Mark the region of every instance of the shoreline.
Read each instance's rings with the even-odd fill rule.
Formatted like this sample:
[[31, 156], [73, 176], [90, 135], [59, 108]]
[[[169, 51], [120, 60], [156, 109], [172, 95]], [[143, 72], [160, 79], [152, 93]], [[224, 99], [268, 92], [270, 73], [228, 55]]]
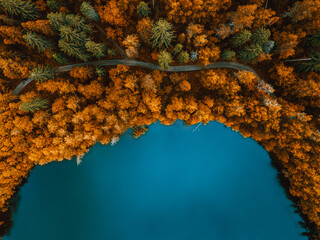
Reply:
[[[315, 224], [309, 221], [307, 215], [302, 213], [298, 206], [299, 198], [294, 196], [290, 194], [289, 190], [290, 184], [288, 180], [284, 175], [282, 171], [284, 168], [280, 160], [276, 156], [273, 152], [268, 152], [262, 144], [251, 137], [248, 137], [253, 140], [257, 143], [267, 152], [270, 159], [270, 163], [275, 170], [277, 171], [277, 175], [278, 183], [285, 191], [286, 198], [290, 200], [294, 204], [292, 204], [295, 209], [294, 211], [303, 219], [303, 222], [298, 222], [301, 227], [305, 230], [301, 235], [307, 236], [309, 240], [316, 240], [315, 236], [317, 233]], [[13, 225], [13, 218], [14, 208], [16, 208], [19, 203], [19, 198], [16, 202], [18, 196], [21, 189], [28, 181], [28, 179], [34, 166], [29, 172], [27, 177], [23, 179], [21, 183], [16, 187], [14, 196], [10, 200], [9, 207], [7, 211], [0, 216], [0, 221], [4, 221], [5, 224], [0, 227], [0, 238], [9, 234]], [[232, 129], [230, 130], [235, 131], [230, 127], [225, 124], [215, 120], [226, 127]], [[190, 127], [197, 126], [199, 123], [191, 125], [186, 125]], [[236, 131], [242, 136], [244, 136], [238, 131]], [[65, 161], [73, 161], [71, 160], [62, 160]], [[184, 122], [184, 121], [180, 119], [176, 119]], [[133, 140], [135, 136], [131, 136]], [[97, 141], [92, 147], [98, 143]], [[168, 126], [161, 123], [164, 126]], [[129, 128], [125, 132], [131, 129]], [[213, 120], [209, 122], [214, 122]], [[174, 124], [168, 125], [170, 126]]]

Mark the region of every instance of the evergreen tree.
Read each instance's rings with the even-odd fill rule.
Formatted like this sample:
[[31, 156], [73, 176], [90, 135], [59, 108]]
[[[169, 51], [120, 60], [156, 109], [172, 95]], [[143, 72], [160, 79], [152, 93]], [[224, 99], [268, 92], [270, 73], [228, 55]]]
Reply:
[[33, 112], [39, 110], [43, 108], [47, 108], [48, 106], [48, 102], [50, 102], [46, 99], [40, 99], [39, 97], [35, 97], [33, 100], [25, 102], [22, 102], [20, 106], [20, 110], [27, 112]]
[[178, 62], [181, 63], [187, 63], [189, 61], [190, 57], [188, 51], [181, 51], [179, 55], [178, 56]]
[[306, 42], [307, 46], [315, 47], [320, 48], [320, 31], [318, 31], [315, 35], [307, 37], [307, 41]]
[[162, 50], [158, 56], [158, 62], [161, 70], [168, 70], [170, 67], [171, 62], [172, 64], [172, 58], [170, 53], [165, 50]]
[[60, 3], [55, 1], [56, 0], [48, 0], [47, 2], [47, 6], [53, 11], [55, 12], [59, 10], [61, 5]]
[[0, 7], [3, 7], [10, 15], [21, 16], [22, 19], [36, 19], [38, 16], [37, 9], [36, 5], [29, 1], [15, 0], [0, 0]]
[[195, 51], [191, 53], [191, 61], [194, 62], [198, 59], [198, 55], [199, 55], [197, 51]]
[[66, 16], [66, 24], [69, 26], [71, 26], [78, 31], [81, 32], [89, 33], [91, 29], [90, 28], [89, 24], [87, 24], [86, 20], [81, 16], [80, 15], [68, 14]]
[[148, 4], [143, 1], [141, 1], [138, 6], [137, 9], [138, 14], [142, 17], [147, 17], [150, 13], [150, 9], [148, 5]]
[[253, 45], [247, 46], [244, 49], [244, 50], [239, 51], [239, 56], [241, 60], [247, 62], [247, 61], [251, 61], [258, 57], [262, 52], [262, 47], [260, 45], [256, 44], [251, 44]]
[[263, 27], [262, 27], [258, 29], [252, 34], [251, 38], [252, 40], [255, 44], [257, 44], [262, 45], [267, 42], [271, 34], [270, 30]]
[[234, 59], [236, 54], [235, 53], [234, 51], [228, 50], [224, 50], [221, 55], [222, 59], [228, 61]]
[[87, 51], [92, 53], [95, 57], [100, 58], [105, 56], [106, 47], [105, 44], [101, 43], [96, 43], [92, 41], [87, 41], [85, 45]]
[[116, 50], [109, 48], [107, 50], [107, 54], [111, 56], [117, 55], [116, 54]]
[[244, 31], [232, 37], [231, 41], [230, 42], [233, 47], [237, 48], [243, 45], [248, 41], [250, 40], [251, 35], [250, 31], [246, 30], [244, 30]]
[[58, 45], [61, 51], [65, 53], [69, 56], [75, 57], [84, 61], [87, 61], [90, 57], [89, 55], [85, 53], [85, 50], [83, 46], [75, 44], [75, 43], [66, 42], [65, 40], [60, 39], [58, 43]]
[[65, 65], [71, 62], [62, 54], [60, 53], [54, 53], [52, 56], [55, 61], [59, 64], [61, 65]]
[[66, 25], [66, 15], [62, 13], [58, 12], [60, 13], [51, 13], [47, 14], [47, 19], [49, 19], [52, 26], [55, 30], [59, 31], [60, 27]]
[[174, 49], [174, 55], [175, 55], [180, 52], [183, 48], [183, 45], [181, 44], [176, 44], [175, 48]]
[[172, 25], [165, 20], [164, 19], [160, 19], [152, 26], [151, 45], [154, 48], [166, 48], [170, 46], [171, 44], [172, 39], [173, 41], [174, 36], [172, 28]]
[[307, 72], [316, 71], [320, 71], [320, 52], [313, 52], [311, 56], [311, 60], [310, 61], [301, 63], [296, 66], [297, 70], [301, 72]]
[[55, 76], [56, 72], [55, 68], [52, 67], [48, 65], [45, 67], [39, 66], [33, 69], [28, 77], [33, 78], [37, 81], [41, 83], [42, 82], [49, 79], [53, 79]]
[[104, 76], [105, 76], [106, 73], [104, 69], [102, 68], [104, 67], [99, 66], [98, 65], [95, 69], [97, 75], [101, 77]]
[[88, 17], [90, 19], [96, 21], [100, 21], [100, 19], [99, 15], [90, 3], [86, 2], [82, 2], [81, 7], [80, 5], [80, 9], [81, 13]]
[[33, 47], [33, 48], [37, 48], [40, 53], [44, 52], [45, 49], [49, 49], [51, 48], [51, 44], [43, 37], [34, 33], [35, 32], [30, 32], [28, 31], [24, 36], [23, 34], [23, 38], [27, 43], [27, 44]]
[[60, 30], [60, 38], [65, 41], [70, 42], [76, 43], [78, 45], [83, 45], [85, 41], [86, 37], [86, 35], [84, 32], [80, 32], [76, 30], [69, 26], [61, 26], [59, 30]]
[[262, 45], [263, 52], [267, 54], [271, 52], [273, 51], [271, 50], [273, 50], [275, 46], [275, 42], [271, 40], [268, 41]]

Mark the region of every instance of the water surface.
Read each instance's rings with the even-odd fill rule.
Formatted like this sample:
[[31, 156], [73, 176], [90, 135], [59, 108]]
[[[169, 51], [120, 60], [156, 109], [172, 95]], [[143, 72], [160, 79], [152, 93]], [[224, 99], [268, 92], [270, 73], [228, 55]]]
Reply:
[[186, 127], [180, 121], [171, 126], [164, 126], [158, 123], [151, 126], [147, 134], [138, 139], [133, 139], [129, 133], [124, 134], [115, 146], [95, 145], [83, 159], [82, 165], [77, 167], [75, 161], [67, 161], [36, 167], [26, 184], [20, 189], [21, 200], [14, 218], [14, 224], [10, 234], [5, 240], [190, 240], [285, 240], [307, 240], [301, 234], [303, 230], [298, 223], [302, 219], [295, 213], [290, 201], [285, 196], [285, 192], [280, 186], [276, 177], [276, 170], [272, 168], [267, 152], [252, 139], [245, 139], [238, 133], [216, 122], [212, 122], [193, 131], [196, 126]]

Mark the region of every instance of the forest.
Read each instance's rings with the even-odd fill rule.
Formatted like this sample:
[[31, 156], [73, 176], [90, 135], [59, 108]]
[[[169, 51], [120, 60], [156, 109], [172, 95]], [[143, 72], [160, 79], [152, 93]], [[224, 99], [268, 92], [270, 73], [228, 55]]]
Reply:
[[[158, 121], [165, 125], [171, 125], [179, 118], [189, 125], [218, 121], [247, 137], [253, 138], [275, 158], [281, 175], [287, 181], [287, 189], [305, 221], [306, 235], [311, 239], [320, 239], [320, 0], [143, 0], [0, 0], [0, 239], [11, 228], [11, 201], [34, 167], [56, 161], [76, 159], [80, 162], [82, 156], [96, 143], [115, 144], [124, 132], [131, 128], [136, 139], [148, 130], [148, 125]], [[157, 65], [157, 70], [127, 63], [133, 60]], [[203, 69], [195, 71], [184, 71], [190, 64]], [[102, 64], [117, 59], [122, 59], [124, 64]], [[212, 64], [222, 63], [220, 68], [207, 68]], [[244, 67], [229, 68], [234, 62]]]

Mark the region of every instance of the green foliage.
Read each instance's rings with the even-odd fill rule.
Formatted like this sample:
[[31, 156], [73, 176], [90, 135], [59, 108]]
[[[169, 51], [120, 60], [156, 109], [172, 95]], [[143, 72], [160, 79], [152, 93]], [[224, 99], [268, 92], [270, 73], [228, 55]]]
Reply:
[[89, 33], [91, 29], [89, 25], [90, 24], [87, 24], [85, 19], [82, 16], [78, 15], [71, 14], [67, 14], [66, 17], [66, 24], [69, 26], [71, 26], [78, 31], [82, 32]]
[[163, 50], [163, 52], [162, 50], [158, 56], [158, 62], [161, 70], [166, 70], [170, 68], [170, 64], [172, 63], [172, 58], [170, 53], [165, 50]]
[[68, 42], [72, 42], [77, 44], [79, 45], [83, 45], [85, 41], [86, 37], [86, 34], [83, 32], [78, 31], [69, 26], [61, 26], [60, 29], [60, 38]]
[[95, 69], [97, 75], [101, 77], [104, 76], [105, 76], [106, 72], [105, 71], [101, 66], [97, 66]]
[[48, 0], [47, 2], [47, 6], [53, 11], [55, 12], [59, 10], [61, 6], [61, 5], [60, 3], [55, 1], [56, 0]]
[[41, 83], [42, 82], [49, 79], [53, 79], [55, 77], [56, 69], [48, 65], [45, 67], [40, 66], [35, 68], [31, 71], [31, 72], [29, 76], [31, 78], [35, 78], [35, 80]]
[[320, 71], [320, 52], [313, 52], [311, 56], [311, 60], [307, 62], [301, 63], [296, 66], [296, 69], [301, 72], [307, 72], [316, 71]]
[[20, 106], [20, 110], [27, 112], [33, 112], [39, 110], [43, 108], [47, 108], [48, 106], [48, 102], [50, 102], [46, 99], [40, 99], [39, 97], [35, 97], [33, 100], [25, 102], [22, 102]]
[[262, 45], [263, 52], [267, 54], [271, 52], [274, 48], [275, 46], [275, 42], [271, 40], [268, 41]]
[[81, 13], [88, 17], [90, 19], [96, 21], [100, 21], [100, 18], [98, 14], [91, 4], [87, 2], [82, 2], [81, 7], [80, 5], [80, 9]]
[[228, 61], [234, 59], [235, 59], [235, 57], [236, 53], [234, 51], [230, 50], [224, 50], [221, 55], [222, 59]]
[[237, 48], [243, 45], [248, 41], [249, 41], [251, 36], [251, 32], [247, 30], [244, 30], [244, 31], [232, 37], [232, 38], [230, 42], [233, 47]]
[[190, 57], [188, 51], [181, 51], [180, 54], [179, 54], [177, 59], [179, 63], [187, 63], [189, 61]]
[[36, 5], [29, 1], [15, 0], [0, 0], [0, 7], [3, 7], [10, 15], [21, 16], [22, 19], [36, 19], [38, 16], [37, 10], [38, 12]]
[[197, 51], [195, 51], [191, 53], [191, 61], [194, 62], [198, 59], [198, 55], [199, 55]]
[[244, 49], [244, 50], [239, 51], [239, 56], [241, 60], [247, 62], [247, 61], [251, 61], [258, 57], [263, 51], [261, 46], [256, 44], [251, 44], [253, 45], [247, 46]]
[[87, 51], [92, 53], [94, 56], [98, 58], [105, 57], [106, 48], [105, 44], [101, 43], [96, 43], [92, 41], [87, 41], [85, 45]]
[[61, 65], [65, 65], [71, 62], [62, 54], [60, 53], [54, 53], [52, 56], [55, 61], [59, 64]]
[[148, 5], [148, 4], [143, 1], [141, 1], [138, 6], [137, 9], [138, 14], [142, 17], [147, 17], [150, 13], [150, 9]]
[[78, 45], [74, 43], [70, 42], [66, 42], [65, 40], [60, 39], [58, 43], [58, 45], [61, 51], [65, 53], [69, 56], [75, 57], [84, 61], [87, 61], [90, 57], [89, 55], [85, 53], [85, 51], [84, 46]]
[[315, 35], [307, 37], [307, 41], [306, 42], [307, 46], [315, 47], [320, 48], [320, 31], [318, 31]]
[[171, 44], [172, 39], [173, 41], [174, 36], [172, 28], [172, 25], [165, 20], [164, 19], [160, 19], [155, 23], [153, 24], [152, 29], [151, 42], [151, 46], [154, 48], [166, 48], [170, 46]]
[[111, 56], [117, 55], [116, 54], [116, 50], [108, 48], [107, 50], [107, 54]]
[[176, 45], [174, 49], [174, 54], [176, 54], [180, 52], [183, 48], [183, 45], [181, 44], [176, 44]]
[[255, 44], [257, 44], [262, 45], [267, 42], [269, 38], [271, 35], [271, 34], [270, 30], [263, 27], [262, 27], [258, 29], [252, 34], [251, 38], [252, 40]]
[[66, 15], [62, 13], [58, 12], [60, 13], [51, 13], [47, 14], [47, 19], [49, 19], [52, 27], [56, 30], [58, 31], [62, 25], [63, 26], [66, 25]]
[[33, 47], [33, 48], [37, 48], [40, 53], [44, 52], [45, 49], [49, 49], [51, 48], [51, 44], [43, 37], [34, 33], [35, 32], [30, 32], [28, 31], [24, 36], [23, 34], [23, 38], [27, 43], [27, 44]]

